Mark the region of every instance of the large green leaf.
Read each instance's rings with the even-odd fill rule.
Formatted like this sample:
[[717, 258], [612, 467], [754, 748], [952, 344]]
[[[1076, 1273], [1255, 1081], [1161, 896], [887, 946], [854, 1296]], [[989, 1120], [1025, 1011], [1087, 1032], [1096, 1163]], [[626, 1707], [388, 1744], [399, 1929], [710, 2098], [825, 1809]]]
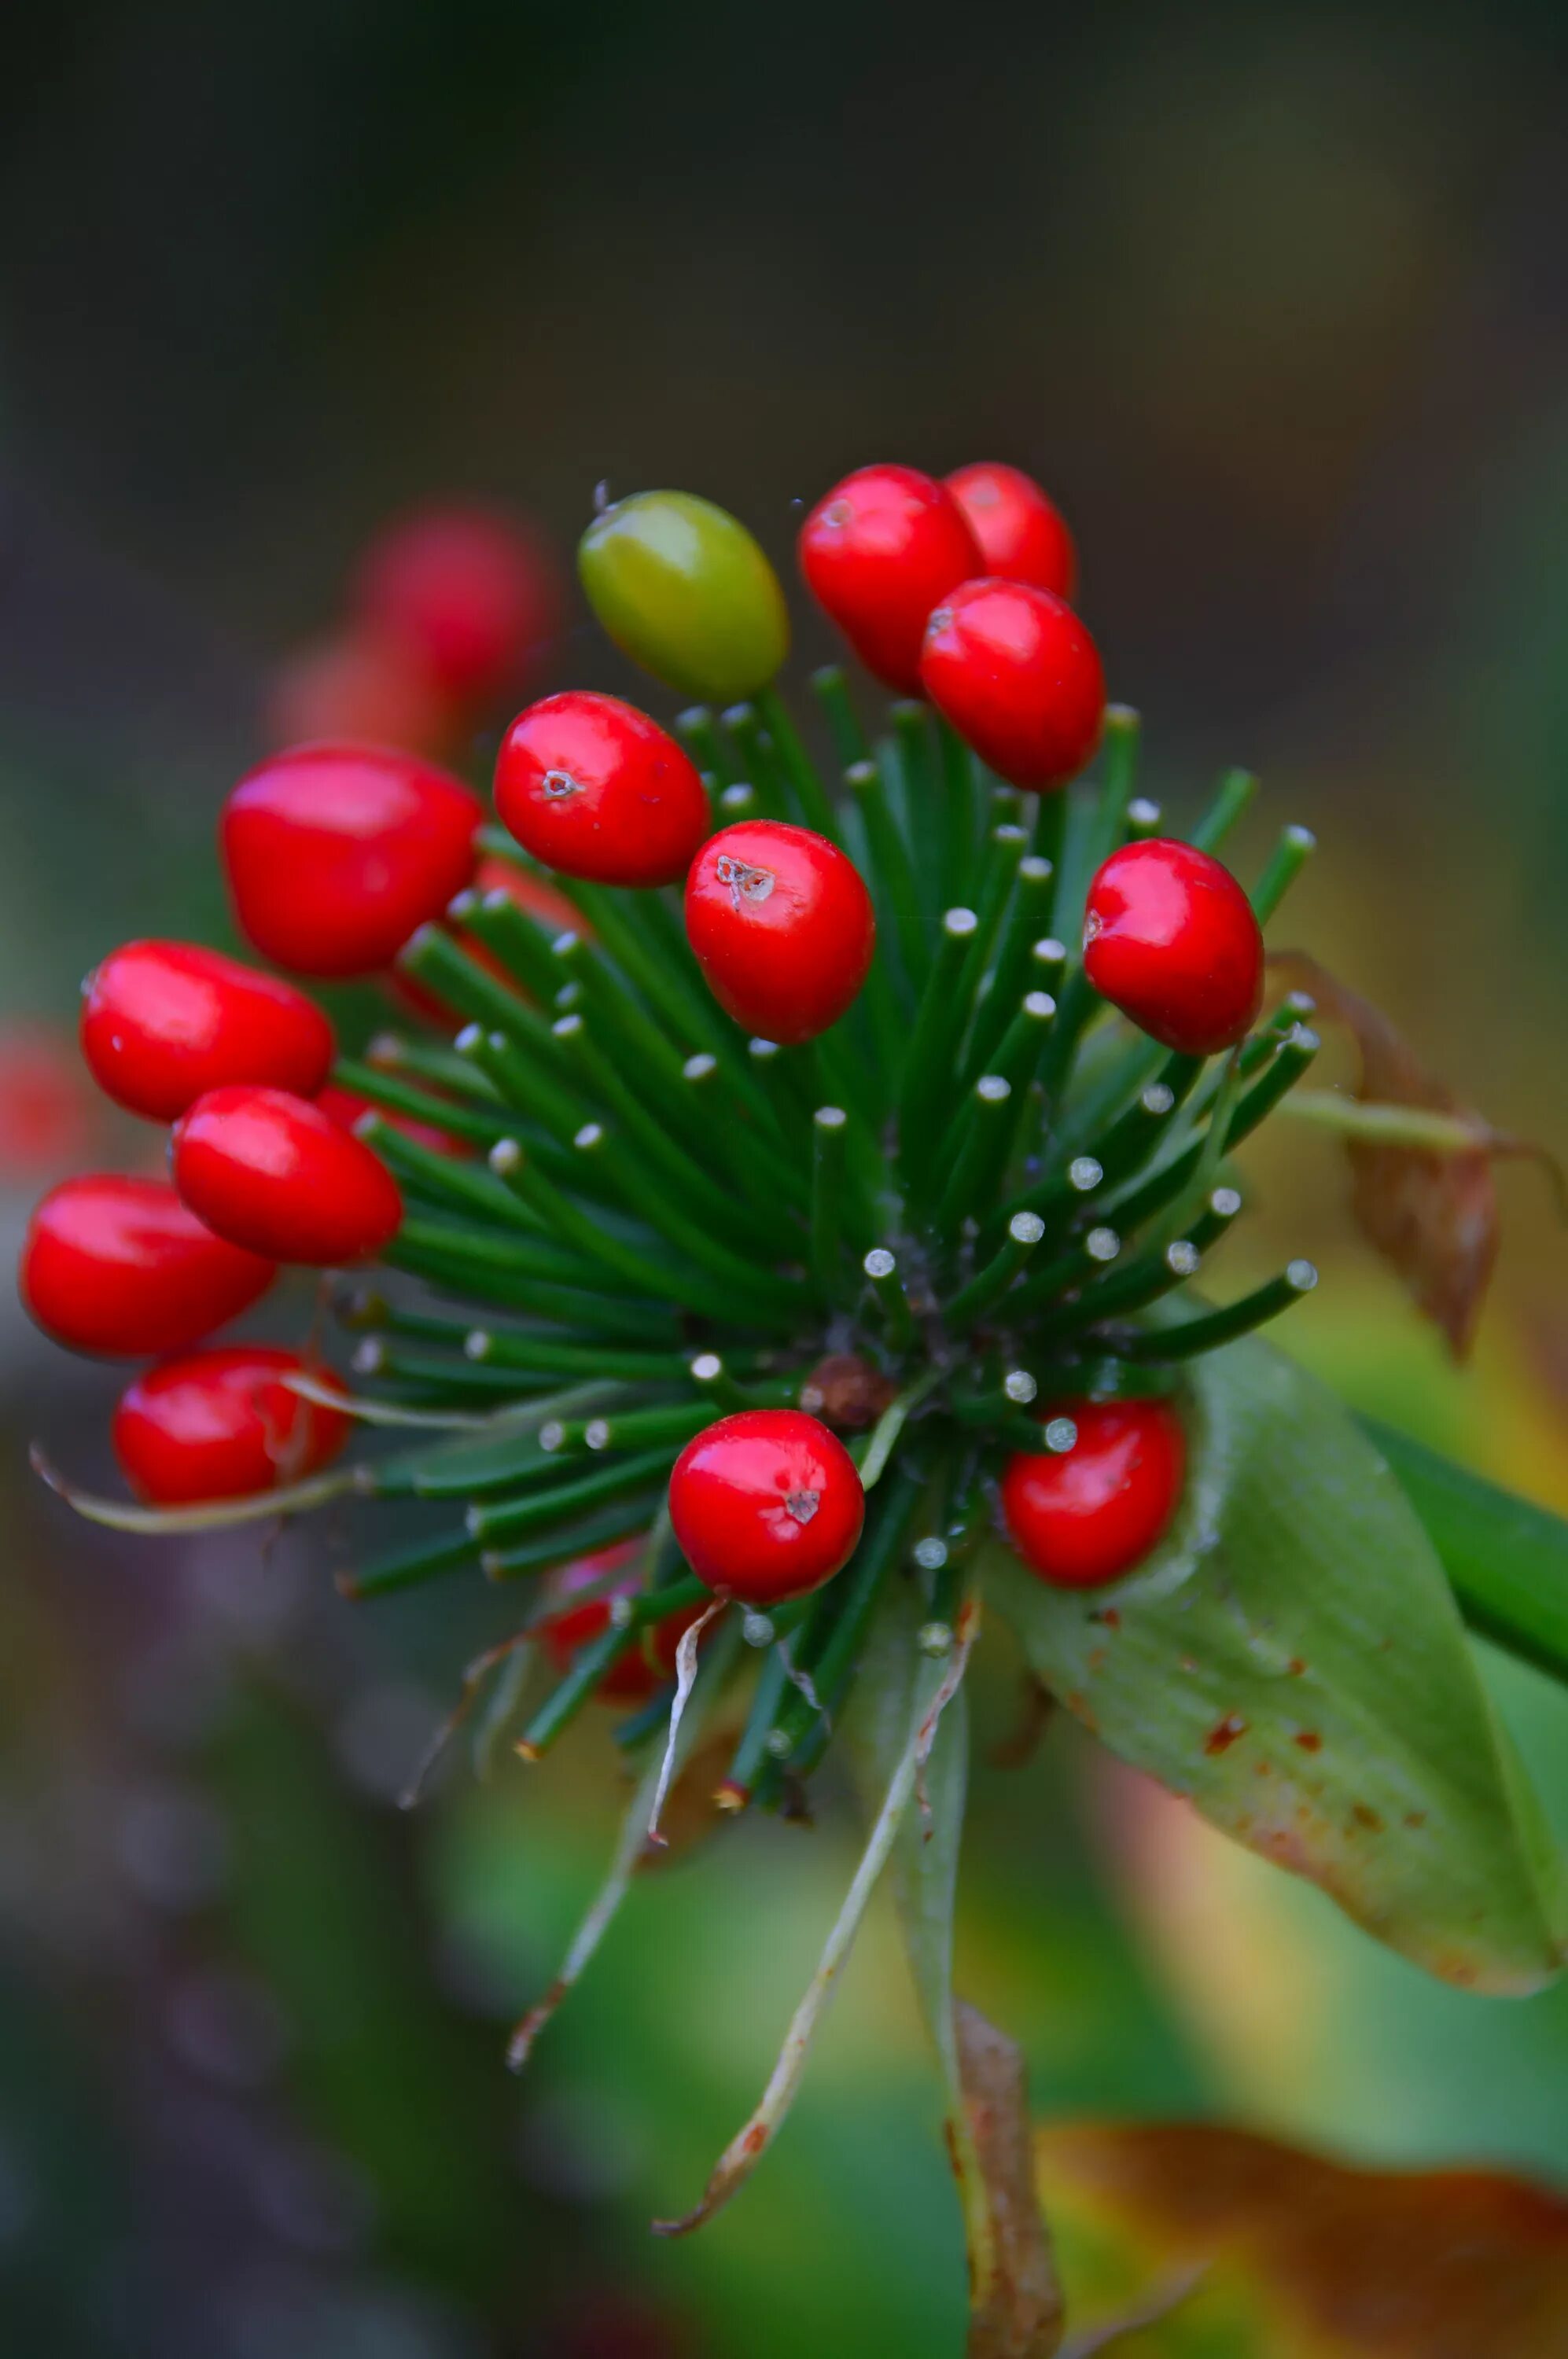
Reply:
[[1495, 1993], [1524, 1994], [1545, 1983], [1563, 1962], [1568, 1915], [1563, 1866], [1473, 1664], [1453, 1594], [1425, 1530], [1383, 1458], [1333, 1394], [1269, 1345], [1254, 1340], [1210, 1355], [1193, 1369], [1184, 1398], [1192, 1460], [1183, 1504], [1170, 1536], [1133, 1576], [1094, 1593], [1056, 1591], [1032, 1576], [999, 1538], [986, 1548], [985, 1587], [1046, 1683], [1120, 1756], [1150, 1773], [1250, 1848], [1319, 1884], [1374, 1935], [1447, 1981]]

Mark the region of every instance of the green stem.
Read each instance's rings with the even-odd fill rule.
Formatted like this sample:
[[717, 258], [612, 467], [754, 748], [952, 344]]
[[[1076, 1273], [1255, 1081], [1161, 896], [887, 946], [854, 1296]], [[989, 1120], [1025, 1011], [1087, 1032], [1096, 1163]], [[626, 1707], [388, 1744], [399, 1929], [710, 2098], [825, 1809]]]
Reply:
[[1190, 841], [1196, 846], [1213, 854], [1218, 852], [1254, 799], [1258, 790], [1258, 777], [1245, 769], [1234, 768], [1224, 774], [1213, 800], [1191, 832]]
[[1249, 896], [1259, 925], [1266, 925], [1315, 848], [1315, 839], [1311, 831], [1297, 824], [1286, 827]]
[[1317, 1272], [1311, 1263], [1300, 1260], [1290, 1263], [1284, 1272], [1225, 1308], [1191, 1319], [1181, 1324], [1143, 1331], [1117, 1342], [1118, 1356], [1133, 1360], [1162, 1362], [1194, 1357], [1241, 1337], [1291, 1306], [1317, 1285]]
[[770, 684], [756, 692], [755, 704], [790, 784], [792, 796], [806, 825], [836, 844], [840, 842], [840, 832], [833, 808], [818, 772], [775, 685]]

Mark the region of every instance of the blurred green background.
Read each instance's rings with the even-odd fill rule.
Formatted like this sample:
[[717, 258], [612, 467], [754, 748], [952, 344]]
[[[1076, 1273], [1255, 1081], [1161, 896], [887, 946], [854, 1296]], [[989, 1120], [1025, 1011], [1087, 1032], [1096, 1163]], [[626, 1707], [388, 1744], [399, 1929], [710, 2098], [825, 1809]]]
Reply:
[[[1145, 710], [1154, 790], [1180, 814], [1225, 761], [1263, 771], [1268, 816], [1308, 821], [1324, 846], [1286, 927], [1388, 1008], [1467, 1099], [1562, 1153], [1568, 819], [1568, 83], [1556, 11], [1519, 5], [971, 10], [804, 0], [780, 12], [286, 0], [224, 8], [75, 5], [14, 27], [0, 112], [0, 1212], [8, 1251], [40, 1186], [84, 1160], [157, 1151], [93, 1106], [68, 1055], [78, 976], [128, 932], [223, 931], [211, 838], [220, 799], [265, 743], [282, 666], [332, 625], [355, 554], [387, 515], [432, 497], [483, 496], [530, 518], [566, 560], [596, 485], [683, 484], [738, 509], [785, 569], [800, 504], [864, 460], [1006, 457], [1038, 472], [1073, 519], [1114, 691]], [[935, 2112], [890, 1927], [873, 1923], [778, 2154], [735, 2210], [690, 2245], [651, 2245], [648, 2216], [682, 2208], [753, 2100], [851, 1865], [848, 1814], [825, 1805], [816, 1832], [747, 1825], [636, 1890], [605, 1954], [518, 2086], [500, 2068], [506, 2024], [547, 1977], [609, 1845], [617, 1797], [603, 1727], [585, 1727], [545, 1772], [451, 1778], [413, 1821], [390, 1806], [467, 1653], [500, 1630], [495, 1600], [452, 1591], [354, 1616], [330, 1588], [334, 1534], [149, 1549], [74, 1527], [27, 1482], [27, 1436], [98, 1480], [114, 1377], [49, 1353], [11, 1307], [0, 1322], [6, 1561], [0, 1585], [0, 2314], [6, 2347], [101, 2359], [700, 2359], [959, 2348], [963, 2267]], [[1568, 2177], [1568, 1999], [1486, 2004], [1432, 1987], [1056, 1729], [1028, 1771], [978, 1769], [960, 1934], [963, 1986], [1026, 2043], [1040, 2112], [1223, 2116], [1370, 2158], [1491, 2158]], [[1297, 1131], [1256, 1158], [1264, 1214], [1233, 1247], [1235, 1276], [1305, 1249], [1326, 1273], [1290, 1342], [1360, 1402], [1568, 1508], [1568, 1306], [1561, 1237], [1529, 1172], [1504, 1173], [1507, 1248], [1475, 1365], [1457, 1375], [1346, 1230], [1333, 1146]], [[1499, 1665], [1498, 1690], [1561, 1821], [1568, 1808], [1568, 1701]], [[572, 599], [519, 687], [632, 684]], [[1015, 1666], [983, 1664], [980, 1725], [1008, 1723]], [[826, 628], [801, 609], [797, 674], [829, 652]]]

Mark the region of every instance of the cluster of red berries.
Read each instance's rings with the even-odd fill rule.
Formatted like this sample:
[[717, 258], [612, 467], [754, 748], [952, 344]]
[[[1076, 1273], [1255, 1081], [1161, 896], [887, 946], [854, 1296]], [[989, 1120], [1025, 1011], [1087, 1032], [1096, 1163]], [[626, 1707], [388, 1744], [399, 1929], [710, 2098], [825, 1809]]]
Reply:
[[376, 536], [354, 569], [343, 613], [327, 635], [287, 658], [273, 686], [267, 718], [272, 742], [280, 745], [343, 738], [441, 755], [461, 744], [481, 715], [516, 688], [554, 628], [559, 595], [554, 562], [532, 527], [480, 505], [442, 504], [402, 514]]
[[[197, 1348], [265, 1293], [281, 1264], [339, 1268], [386, 1255], [405, 1228], [405, 1186], [427, 1193], [431, 1158], [452, 1164], [499, 1133], [443, 1090], [380, 1106], [334, 1073], [332, 1026], [291, 982], [196, 945], [136, 940], [106, 957], [86, 984], [81, 1038], [89, 1070], [118, 1105], [170, 1128], [169, 1180], [104, 1174], [65, 1182], [38, 1207], [21, 1261], [24, 1299], [45, 1330], [79, 1351], [157, 1361], [123, 1397], [113, 1429], [122, 1466], [144, 1500], [175, 1506], [265, 1491], [325, 1468], [351, 1430], [303, 1356], [263, 1345]], [[494, 805], [506, 833], [558, 886], [483, 842], [484, 805], [465, 785], [416, 755], [347, 741], [299, 745], [264, 762], [227, 799], [219, 837], [236, 924], [259, 955], [300, 978], [381, 978], [450, 1036], [473, 1011], [409, 946], [425, 940], [526, 1013], [539, 1005], [538, 960], [610, 921], [583, 893], [682, 891], [685, 942], [717, 1006], [770, 1054], [820, 1040], [855, 1007], [877, 951], [874, 895], [822, 801], [822, 827], [751, 814], [713, 829], [713, 779], [650, 717], [612, 695], [572, 690], [532, 702], [504, 734]], [[940, 482], [904, 466], [862, 468], [816, 504], [800, 535], [806, 582], [878, 679], [929, 704], [996, 781], [1044, 804], [1093, 760], [1107, 722], [1099, 651], [1076, 611], [1073, 543], [1045, 493], [1015, 468], [977, 464]], [[760, 1612], [811, 1595], [855, 1553], [866, 1505], [855, 1458], [824, 1422], [778, 1395], [690, 1431], [670, 1474], [667, 1506], [676, 1544], [699, 1582]], [[1240, 1042], [1260, 1006], [1262, 943], [1250, 902], [1216, 858], [1189, 843], [1146, 836], [1111, 849], [1088, 888], [1083, 946], [1086, 985], [1177, 1054], [1197, 1060]], [[1072, 1587], [1113, 1581], [1149, 1552], [1175, 1514], [1183, 1478], [1182, 1424], [1165, 1397], [1053, 1400], [1045, 1450], [1015, 1450], [1000, 1478], [998, 1507], [1018, 1552], [1046, 1579]], [[767, 564], [732, 518], [673, 494], [658, 538], [635, 546], [631, 588], [607, 576], [595, 603], [635, 653], [637, 583], [660, 585], [658, 644], [665, 677], [721, 681], [783, 654], [785, 625]], [[518, 587], [496, 545], [450, 519], [387, 547], [366, 571], [365, 610], [414, 638], [455, 695], [492, 688], [517, 636]], [[576, 1556], [547, 1633], [562, 1663], [606, 1636], [639, 1577], [615, 1544]], [[603, 1691], [628, 1701], [670, 1672], [691, 1608], [638, 1625]], [[739, 637], [681, 569], [708, 532], [751, 632]], [[498, 900], [521, 916], [536, 946], [521, 969], [463, 928]], [[615, 509], [591, 533], [600, 571], [619, 563], [630, 527]], [[530, 1232], [549, 1217], [524, 1171], [517, 1199]], [[523, 1154], [500, 1137], [490, 1169], [509, 1184]], [[581, 1020], [528, 1016], [547, 1047]], [[476, 1055], [507, 1039], [470, 1023]], [[384, 1121], [425, 1164], [398, 1162]], [[670, 654], [671, 613], [686, 636]]]

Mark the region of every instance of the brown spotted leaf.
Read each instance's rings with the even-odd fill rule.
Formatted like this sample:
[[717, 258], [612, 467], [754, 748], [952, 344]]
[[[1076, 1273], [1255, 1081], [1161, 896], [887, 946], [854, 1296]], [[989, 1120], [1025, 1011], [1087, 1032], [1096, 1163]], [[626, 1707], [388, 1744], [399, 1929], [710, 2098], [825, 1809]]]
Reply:
[[1568, 1934], [1563, 1868], [1473, 1662], [1452, 1591], [1425, 1530], [1379, 1451], [1327, 1388], [1256, 1338], [1207, 1355], [1192, 1368], [1180, 1399], [1189, 1443], [1188, 1478], [1176, 1520], [1157, 1550], [1123, 1581], [1088, 1593], [1052, 1589], [1028, 1571], [1000, 1539], [987, 1547], [983, 1577], [991, 1606], [1014, 1626], [1030, 1666], [1116, 1755], [1151, 1774], [1247, 1847], [1317, 1883], [1375, 1936], [1448, 1982], [1504, 1994], [1533, 1991], [1559, 1971]]
[[1099, 2348], [1134, 2359], [1547, 2359], [1568, 2351], [1568, 2200], [1524, 2181], [1489, 2171], [1377, 2172], [1350, 2169], [1249, 2134], [1212, 2126], [1082, 2124], [1051, 2128], [1039, 2140], [1040, 2186], [1059, 2226], [1076, 2351]]
[[1355, 1095], [1359, 1103], [1447, 1118], [1451, 1136], [1427, 1144], [1348, 1133], [1344, 1141], [1352, 1173], [1352, 1212], [1365, 1236], [1402, 1278], [1422, 1312], [1439, 1325], [1456, 1360], [1467, 1355], [1499, 1246], [1499, 1222], [1492, 1164], [1500, 1157], [1535, 1157], [1555, 1171], [1541, 1147], [1497, 1131], [1426, 1067], [1385, 1015], [1303, 951], [1271, 954], [1269, 975], [1281, 988], [1305, 990], [1315, 1003], [1317, 1022], [1340, 1026], [1355, 1043], [1360, 1068]]

